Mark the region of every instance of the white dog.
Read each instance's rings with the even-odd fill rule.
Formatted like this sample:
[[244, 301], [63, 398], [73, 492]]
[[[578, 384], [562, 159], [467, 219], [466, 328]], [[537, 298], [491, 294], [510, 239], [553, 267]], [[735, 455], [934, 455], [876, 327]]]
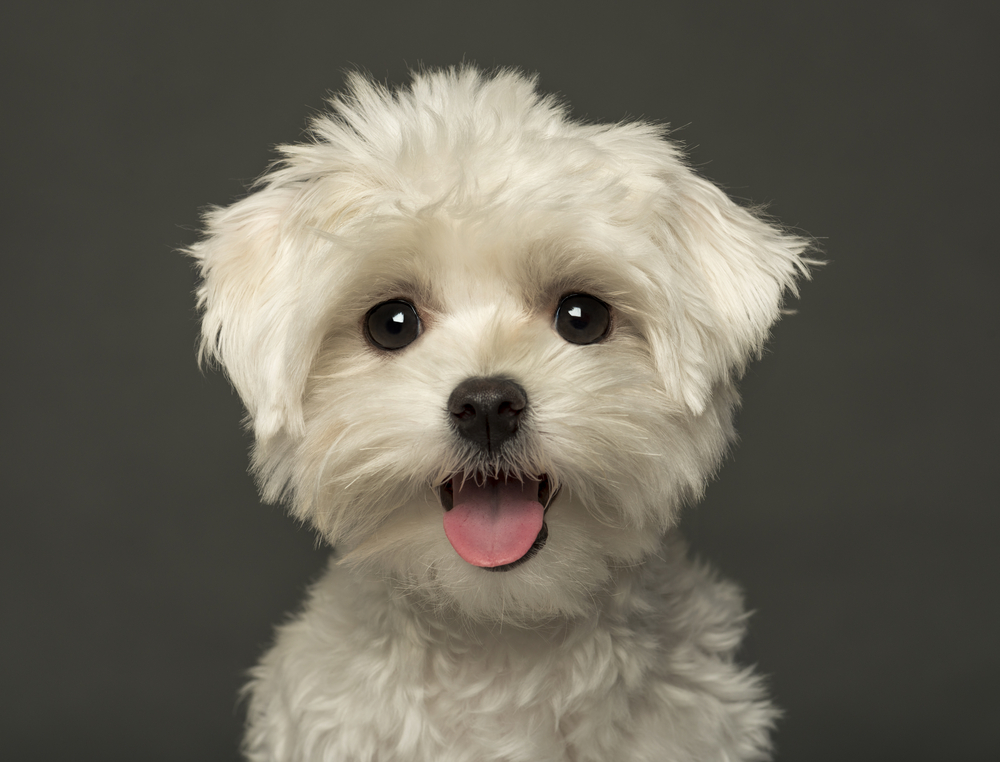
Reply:
[[759, 760], [769, 757], [769, 731], [776, 714], [756, 676], [733, 662], [745, 619], [738, 590], [689, 559], [675, 529], [681, 505], [698, 498], [733, 439], [734, 381], [765, 341], [785, 294], [805, 271], [804, 242], [762, 221], [685, 166], [676, 147], [649, 124], [592, 125], [571, 121], [562, 105], [536, 92], [533, 80], [508, 71], [489, 76], [469, 68], [415, 75], [411, 87], [393, 93], [359, 76], [312, 126], [314, 141], [282, 148], [283, 159], [244, 200], [207, 214], [205, 238], [190, 250], [200, 265], [204, 356], [220, 361], [245, 403], [256, 439], [252, 464], [266, 500], [283, 500], [337, 549], [328, 570], [313, 588], [303, 611], [281, 628], [251, 681], [246, 754], [253, 761], [434, 762]]

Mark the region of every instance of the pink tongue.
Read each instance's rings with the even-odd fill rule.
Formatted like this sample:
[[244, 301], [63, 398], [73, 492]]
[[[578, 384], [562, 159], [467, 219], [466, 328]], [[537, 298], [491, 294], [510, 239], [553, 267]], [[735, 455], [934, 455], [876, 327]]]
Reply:
[[488, 479], [485, 485], [477, 485], [473, 479], [467, 479], [462, 485], [460, 476], [454, 480], [453, 508], [444, 513], [444, 529], [447, 537], [458, 554], [470, 564], [481, 567], [497, 567], [517, 561], [527, 553], [537, 538], [543, 523], [544, 509], [537, 499], [539, 482], [531, 479], [519, 480]]

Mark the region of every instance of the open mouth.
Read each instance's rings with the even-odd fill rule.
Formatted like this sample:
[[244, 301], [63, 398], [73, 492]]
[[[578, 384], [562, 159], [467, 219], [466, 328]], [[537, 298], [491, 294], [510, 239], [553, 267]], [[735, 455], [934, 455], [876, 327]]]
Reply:
[[495, 477], [483, 474], [457, 475], [440, 486], [439, 495], [445, 511], [443, 521], [446, 535], [458, 555], [472, 565], [491, 571], [508, 571], [531, 559], [545, 544], [549, 532], [543, 518], [552, 498], [547, 475], [523, 476], [502, 472]]

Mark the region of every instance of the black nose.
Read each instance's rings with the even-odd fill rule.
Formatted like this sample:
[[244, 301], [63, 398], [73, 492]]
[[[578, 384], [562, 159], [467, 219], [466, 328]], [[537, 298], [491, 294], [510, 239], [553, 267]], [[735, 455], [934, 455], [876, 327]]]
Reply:
[[494, 452], [507, 440], [517, 434], [520, 416], [527, 406], [527, 396], [523, 388], [512, 380], [503, 378], [469, 378], [462, 382], [453, 390], [448, 402], [448, 408], [453, 426], [461, 436], [489, 452]]

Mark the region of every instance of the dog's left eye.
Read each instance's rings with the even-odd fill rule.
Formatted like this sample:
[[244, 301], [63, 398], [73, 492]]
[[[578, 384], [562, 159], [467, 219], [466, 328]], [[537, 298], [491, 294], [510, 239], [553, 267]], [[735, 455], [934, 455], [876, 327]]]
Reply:
[[569, 294], [561, 300], [555, 314], [555, 329], [563, 339], [571, 343], [584, 345], [600, 342], [607, 336], [611, 325], [610, 309], [607, 304], [596, 298], [586, 294]]
[[365, 321], [365, 330], [370, 341], [383, 349], [394, 350], [407, 346], [417, 338], [421, 330], [421, 325], [417, 311], [413, 305], [403, 300], [392, 300], [377, 305], [368, 312]]

